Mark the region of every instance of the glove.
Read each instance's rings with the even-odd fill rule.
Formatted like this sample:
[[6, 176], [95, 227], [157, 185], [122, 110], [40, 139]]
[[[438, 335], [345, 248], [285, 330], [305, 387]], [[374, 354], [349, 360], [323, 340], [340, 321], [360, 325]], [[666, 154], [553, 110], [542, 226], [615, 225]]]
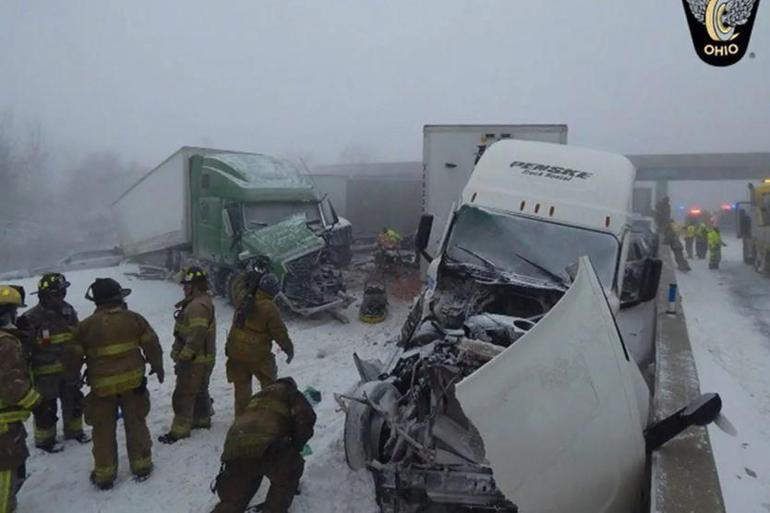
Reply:
[[286, 361], [287, 364], [290, 364], [294, 357], [294, 351], [293, 347], [290, 347], [286, 349], [283, 349], [287, 356]]
[[159, 383], [162, 384], [164, 381], [165, 377], [165, 373], [163, 368], [158, 369], [154, 368], [152, 368], [149, 374], [151, 375], [155, 374]]

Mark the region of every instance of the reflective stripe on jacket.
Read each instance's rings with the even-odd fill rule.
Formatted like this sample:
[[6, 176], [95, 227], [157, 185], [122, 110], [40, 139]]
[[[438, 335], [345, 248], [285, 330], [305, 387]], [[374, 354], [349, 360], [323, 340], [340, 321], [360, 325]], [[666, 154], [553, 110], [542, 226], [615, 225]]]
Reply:
[[185, 361], [193, 363], [210, 364], [215, 363], [216, 345], [216, 323], [214, 306], [210, 296], [204, 292], [199, 292], [175, 305], [181, 310], [177, 317], [174, 329], [175, 338], [172, 356], [176, 361]]
[[78, 336], [84, 349], [89, 384], [94, 394], [101, 397], [119, 394], [139, 387], [144, 379], [145, 364], [149, 363], [153, 368], [162, 369], [162, 351], [156, 334], [147, 321], [139, 314], [116, 306], [108, 307], [99, 306], [93, 315], [84, 320], [80, 325]]
[[279, 311], [269, 295], [259, 290], [256, 295], [253, 304], [253, 308], [247, 312], [243, 327], [237, 327], [234, 317], [227, 341], [227, 354], [229, 358], [238, 361], [260, 362], [272, 351], [272, 342], [275, 341], [281, 349], [287, 352], [293, 352], [293, 345]]

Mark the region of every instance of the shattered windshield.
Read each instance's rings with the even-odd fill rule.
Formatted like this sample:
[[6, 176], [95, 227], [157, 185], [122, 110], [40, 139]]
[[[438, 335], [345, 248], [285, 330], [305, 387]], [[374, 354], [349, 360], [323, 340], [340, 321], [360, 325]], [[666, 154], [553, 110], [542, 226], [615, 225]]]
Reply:
[[511, 272], [521, 275], [558, 282], [570, 282], [567, 267], [575, 265], [579, 257], [585, 255], [589, 256], [603, 285], [607, 287], [612, 286], [619, 246], [615, 238], [609, 234], [512, 215], [500, 214], [474, 207], [464, 206], [456, 214], [447, 243], [446, 256], [453, 262], [464, 263]]
[[304, 213], [308, 223], [321, 223], [321, 216], [318, 202], [277, 202], [273, 203], [264, 203], [245, 205], [245, 215], [247, 226], [253, 229], [263, 228], [284, 220], [294, 215]]

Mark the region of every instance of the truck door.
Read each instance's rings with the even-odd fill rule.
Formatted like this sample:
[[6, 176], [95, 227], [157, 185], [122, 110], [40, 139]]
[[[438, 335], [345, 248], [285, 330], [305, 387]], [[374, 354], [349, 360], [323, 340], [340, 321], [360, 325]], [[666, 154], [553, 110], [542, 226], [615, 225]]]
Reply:
[[222, 213], [222, 202], [221, 198], [211, 197], [205, 197], [198, 200], [196, 216], [196, 228], [194, 242], [194, 252], [197, 257], [206, 260], [219, 263], [223, 261], [222, 254], [222, 239], [223, 228]]

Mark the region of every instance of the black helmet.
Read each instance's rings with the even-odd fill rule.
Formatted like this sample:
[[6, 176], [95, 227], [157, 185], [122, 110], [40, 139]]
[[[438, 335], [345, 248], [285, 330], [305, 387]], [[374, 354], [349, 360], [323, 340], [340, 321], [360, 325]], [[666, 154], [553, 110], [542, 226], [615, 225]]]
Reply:
[[92, 301], [98, 305], [109, 302], [120, 302], [131, 293], [131, 289], [122, 288], [120, 284], [115, 280], [111, 278], [97, 278], [89, 287], [86, 292], [85, 298]]
[[274, 274], [270, 273], [265, 273], [261, 278], [259, 284], [259, 290], [260, 290], [273, 297], [277, 295], [281, 292], [280, 283], [278, 279]]
[[180, 284], [207, 283], [207, 273], [201, 268], [197, 266], [191, 266], [183, 270], [183, 273], [180, 280]]
[[52, 292], [61, 292], [66, 290], [70, 285], [63, 274], [59, 273], [45, 273], [38, 283], [37, 290], [37, 294], [44, 294]]

